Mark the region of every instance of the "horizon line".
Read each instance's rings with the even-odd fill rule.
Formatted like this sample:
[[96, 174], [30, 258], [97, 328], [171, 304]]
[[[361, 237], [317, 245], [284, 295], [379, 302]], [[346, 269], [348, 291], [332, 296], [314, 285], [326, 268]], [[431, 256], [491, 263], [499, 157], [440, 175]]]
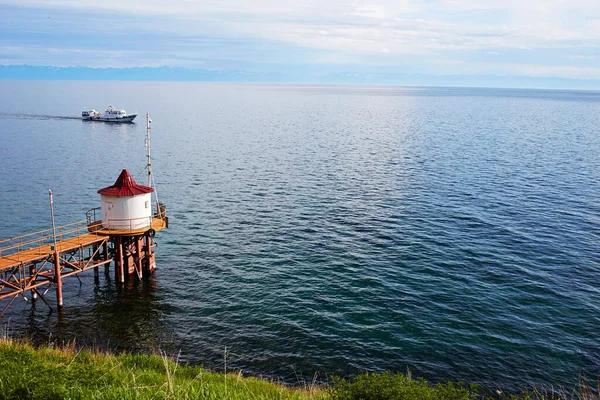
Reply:
[[[420, 87], [510, 89], [600, 91], [600, 80], [588, 79], [519, 75], [510, 76], [506, 75], [462, 74], [435, 75], [429, 74], [384, 72], [323, 71], [310, 73], [294, 70], [270, 71], [251, 71], [223, 69], [213, 70], [198, 68], [175, 67], [166, 65], [155, 67], [150, 66], [116, 67], [61, 66], [20, 64], [0, 64], [0, 68], [4, 73], [0, 74], [0, 80], [5, 81], [115, 81], [138, 82], [199, 82], [222, 83], [277, 84], [351, 85], [362, 85]], [[180, 71], [179, 76], [165, 76], [160, 72], [165, 70]], [[142, 71], [141, 77], [131, 76], [130, 73]]]

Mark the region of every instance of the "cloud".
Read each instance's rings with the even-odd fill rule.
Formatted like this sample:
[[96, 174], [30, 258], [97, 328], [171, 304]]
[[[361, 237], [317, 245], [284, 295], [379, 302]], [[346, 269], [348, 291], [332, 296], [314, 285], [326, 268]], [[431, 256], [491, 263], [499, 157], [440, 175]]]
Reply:
[[[331, 0], [318, 2], [313, 0], [284, 2], [271, 0], [240, 1], [192, 0], [184, 1], [130, 0], [126, 1], [24, 0], [17, 2], [0, 0], [0, 4], [18, 4], [19, 6], [123, 14], [127, 16], [139, 15], [139, 25], [144, 25], [143, 16], [162, 16], [165, 23], [153, 26], [163, 31], [191, 34], [203, 30], [200, 23], [207, 22], [229, 32], [305, 44], [322, 35], [313, 32], [336, 32], [329, 40], [317, 40], [314, 45], [329, 48], [333, 45], [361, 46], [358, 36], [363, 34], [368, 42], [379, 41], [386, 49], [401, 51], [406, 48], [402, 43], [411, 41], [422, 46], [432, 42], [431, 51], [449, 44], [458, 49], [468, 47], [478, 49], [486, 47], [527, 48], [543, 47], [574, 40], [590, 40], [600, 45], [597, 34], [600, 12], [595, 0], [525, 0], [451, 0], [427, 1], [390, 0], [370, 2], [358, 0], [354, 1]], [[389, 46], [388, 42], [397, 42], [395, 46]], [[505, 16], [498, 20], [498, 13]], [[568, 16], [575, 11], [577, 16]]]
[[[219, 65], [219, 61], [282, 63], [300, 61], [343, 66], [349, 64], [416, 69], [437, 64], [439, 74], [452, 73], [471, 63], [484, 72], [502, 71], [517, 74], [557, 74], [570, 77], [578, 73], [598, 80], [600, 76], [587, 49], [600, 50], [600, 8], [595, 0], [385, 0], [381, 1], [359, 0], [292, 0], [283, 2], [276, 0], [220, 0], [120, 0], [89, 1], [73, 0], [0, 0], [0, 11], [12, 10], [11, 15], [17, 17], [0, 16], [0, 46], [21, 48], [10, 52], [10, 63], [20, 55], [42, 62], [45, 54], [51, 60], [57, 60], [56, 49], [63, 48], [62, 63], [82, 63], [130, 65], [143, 62], [150, 66], [165, 60], [174, 65]], [[537, 64], [515, 58], [519, 52], [544, 55], [545, 64]], [[114, 52], [107, 54], [102, 41], [110, 43]], [[52, 41], [48, 49], [39, 43], [44, 40]], [[498, 65], [498, 57], [513, 57]], [[153, 46], [155, 55], [142, 48]]]

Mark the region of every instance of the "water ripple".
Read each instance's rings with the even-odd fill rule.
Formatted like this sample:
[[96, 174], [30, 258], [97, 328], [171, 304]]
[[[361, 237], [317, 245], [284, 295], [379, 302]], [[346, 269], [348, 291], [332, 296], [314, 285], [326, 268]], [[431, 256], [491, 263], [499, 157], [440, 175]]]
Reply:
[[[181, 350], [183, 360], [221, 369], [226, 347], [229, 366], [260, 375], [270, 375], [292, 382], [315, 373], [350, 375], [366, 370], [410, 370], [431, 380], [460, 379], [492, 387], [521, 388], [530, 383], [574, 385], [581, 371], [594, 377], [600, 367], [600, 206], [596, 198], [600, 190], [600, 94], [591, 92], [373, 87], [133, 83], [109, 88], [126, 102], [154, 110], [153, 154], [161, 200], [168, 204], [171, 227], [158, 235], [157, 272], [151, 280], [119, 290], [110, 277], [92, 291], [91, 276], [84, 276], [84, 290], [73, 283], [65, 284], [67, 322], [59, 323], [40, 309], [15, 308], [10, 317], [16, 331], [40, 337], [75, 337], [105, 346], [141, 350], [157, 347]], [[59, 217], [71, 222], [71, 210], [85, 210], [95, 200], [96, 181], [109, 183], [124, 166], [143, 174], [142, 126], [109, 127], [102, 124], [79, 124], [49, 117], [65, 112], [31, 94], [27, 104], [9, 103], [0, 117], [5, 131], [0, 147], [0, 168], [5, 189], [0, 195], [5, 217], [0, 233], [10, 237], [26, 221], [47, 220], [44, 197], [38, 202], [32, 194], [59, 185], [57, 200], [73, 199], [69, 209], [58, 210]], [[83, 91], [73, 82], [58, 88], [83, 104], [98, 103], [80, 93], [105, 93], [103, 87]], [[37, 87], [21, 83], [20, 93], [37, 92]], [[91, 194], [80, 199], [83, 185]]]

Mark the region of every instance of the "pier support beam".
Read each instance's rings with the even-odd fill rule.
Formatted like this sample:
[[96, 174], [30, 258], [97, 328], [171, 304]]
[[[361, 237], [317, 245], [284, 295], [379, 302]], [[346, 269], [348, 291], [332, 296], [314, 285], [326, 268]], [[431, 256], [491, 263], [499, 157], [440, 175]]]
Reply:
[[[30, 264], [29, 275], [31, 277], [34, 277], [36, 272], [36, 267], [35, 263]], [[37, 298], [38, 298], [37, 291], [34, 289], [32, 289], [31, 292], [31, 298], [33, 302], [36, 302]], [[30, 284], [34, 284], [33, 283], [34, 278], [31, 278], [31, 280]]]
[[[103, 249], [104, 259], [105, 261], [109, 260], [110, 256], [109, 255], [109, 250], [108, 241], [105, 241], [103, 244]], [[105, 277], [108, 279], [110, 277], [109, 272], [109, 263], [105, 263], [104, 266]]]
[[105, 241], [102, 246], [103, 246], [104, 261], [109, 259], [109, 252], [108, 241]]
[[62, 284], [60, 266], [60, 261], [59, 252], [55, 250], [54, 255], [54, 281], [56, 289], [57, 302], [57, 306], [59, 309], [63, 307]]
[[155, 257], [154, 253], [152, 249], [152, 238], [148, 236], [146, 236], [146, 248], [145, 252], [146, 264], [149, 275], [150, 274], [154, 271], [155, 267]]
[[116, 278], [118, 282], [123, 283], [125, 282], [124, 269], [123, 245], [121, 237], [117, 236], [115, 239], [114, 244], [116, 248], [116, 255], [115, 266]]
[[[92, 251], [94, 255], [94, 260], [97, 261], [101, 259], [101, 255], [98, 253], [99, 249], [99, 246], [95, 245], [92, 247]], [[94, 284], [99, 284], [99, 267], [97, 266], [95, 267], [94, 268]]]
[[143, 240], [143, 236], [138, 236], [134, 239], [136, 239], [136, 256], [135, 265], [139, 279], [142, 279], [143, 275], [142, 268], [142, 252]]

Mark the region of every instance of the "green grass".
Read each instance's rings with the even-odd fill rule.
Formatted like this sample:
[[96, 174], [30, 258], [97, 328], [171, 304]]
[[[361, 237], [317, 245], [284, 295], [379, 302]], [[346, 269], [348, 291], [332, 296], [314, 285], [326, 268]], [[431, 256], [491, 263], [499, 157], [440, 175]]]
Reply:
[[500, 392], [481, 394], [476, 385], [465, 386], [461, 383], [455, 384], [451, 383], [439, 384], [432, 386], [422, 379], [415, 380], [411, 379], [410, 373], [406, 375], [387, 372], [380, 374], [365, 373], [349, 381], [342, 379], [334, 379], [334, 385], [329, 391], [332, 400], [473, 400], [477, 399], [492, 400], [600, 400], [596, 393], [585, 379], [581, 379], [577, 387], [571, 391], [566, 391], [562, 389], [534, 388], [516, 395], [507, 394]]
[[0, 338], [0, 399], [213, 399], [217, 400], [254, 399], [379, 400], [447, 400], [501, 399], [538, 400], [600, 400], [585, 379], [571, 392], [536, 389], [512, 397], [499, 393], [492, 396], [479, 394], [477, 387], [451, 383], [432, 385], [421, 379], [411, 379], [410, 375], [396, 374], [388, 372], [380, 374], [365, 373], [351, 380], [334, 378], [331, 386], [306, 385], [299, 387], [290, 387], [261, 379], [234, 374], [214, 373], [197, 366], [183, 366], [163, 355], [124, 354], [116, 355], [90, 350], [78, 350], [74, 344], [57, 348], [53, 346], [36, 347], [24, 342]]
[[8, 340], [0, 340], [0, 399], [220, 399], [325, 399], [328, 393], [319, 387], [291, 388], [275, 383], [251, 377], [242, 377], [241, 374], [229, 375], [210, 372], [200, 367], [182, 366], [164, 356], [136, 355], [129, 354], [113, 355], [87, 350], [76, 350], [74, 346], [59, 349], [47, 348], [35, 348], [25, 343]]
[[377, 400], [400, 399], [438, 400], [469, 400], [478, 398], [478, 391], [476, 386], [466, 388], [460, 383], [456, 385], [451, 383], [441, 384], [434, 386], [429, 385], [424, 379], [414, 380], [408, 376], [387, 372], [380, 374], [363, 374], [350, 381], [339, 379], [334, 380], [334, 385], [330, 393], [333, 400], [349, 400], [362, 399]]

